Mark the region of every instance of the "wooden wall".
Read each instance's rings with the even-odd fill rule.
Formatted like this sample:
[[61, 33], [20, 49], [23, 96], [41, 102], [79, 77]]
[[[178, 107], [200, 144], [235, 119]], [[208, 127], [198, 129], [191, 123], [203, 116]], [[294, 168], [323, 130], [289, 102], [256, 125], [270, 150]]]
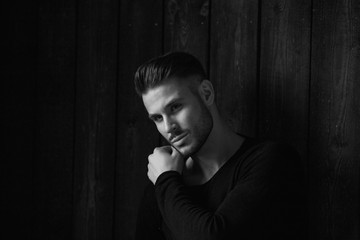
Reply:
[[[330, 0], [270, 0], [264, 1], [222, 0], [48, 0], [27, 6], [38, 16], [29, 22], [19, 17], [10, 20], [22, 26], [24, 33], [30, 27], [32, 34], [14, 35], [15, 41], [25, 49], [36, 46], [37, 62], [27, 55], [30, 65], [23, 63], [19, 66], [30, 66], [18, 75], [12, 74], [12, 81], [36, 73], [35, 81], [26, 82], [35, 97], [30, 101], [23, 99], [26, 104], [21, 114], [13, 114], [25, 129], [29, 129], [25, 116], [33, 116], [34, 130], [25, 132], [30, 143], [25, 146], [20, 162], [27, 162], [26, 157], [32, 158], [32, 179], [33, 204], [32, 231], [27, 234], [29, 239], [133, 239], [137, 208], [144, 187], [147, 182], [146, 171], [147, 156], [161, 140], [154, 126], [148, 121], [144, 107], [133, 89], [133, 74], [138, 65], [147, 59], [169, 51], [180, 50], [192, 53], [202, 61], [215, 87], [217, 103], [224, 117], [235, 130], [254, 137], [284, 140], [294, 145], [301, 154], [308, 181], [308, 239], [315, 240], [328, 239], [359, 240], [360, 117], [360, 1]], [[17, 177], [16, 190], [21, 185], [29, 187], [28, 180]], [[21, 169], [30, 164], [17, 166]], [[22, 94], [24, 99], [30, 94]], [[34, 16], [28, 12], [25, 16]], [[14, 11], [15, 15], [23, 12]]]

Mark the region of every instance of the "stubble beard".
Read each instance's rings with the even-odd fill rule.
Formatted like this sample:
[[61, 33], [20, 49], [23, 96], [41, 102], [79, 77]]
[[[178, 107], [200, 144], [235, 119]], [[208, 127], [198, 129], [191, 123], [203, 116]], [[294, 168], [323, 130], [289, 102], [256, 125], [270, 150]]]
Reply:
[[199, 99], [200, 105], [201, 114], [199, 120], [200, 120], [193, 128], [191, 134], [191, 145], [187, 146], [185, 146], [185, 149], [178, 148], [174, 146], [182, 155], [185, 159], [186, 159], [194, 155], [200, 150], [207, 140], [212, 130], [213, 126], [213, 118], [209, 110], [202, 101], [203, 100]]

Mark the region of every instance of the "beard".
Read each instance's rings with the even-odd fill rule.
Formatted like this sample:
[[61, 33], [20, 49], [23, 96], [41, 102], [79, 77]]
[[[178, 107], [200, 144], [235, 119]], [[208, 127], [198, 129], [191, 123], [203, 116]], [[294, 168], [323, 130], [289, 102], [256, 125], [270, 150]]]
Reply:
[[[185, 142], [183, 145], [177, 146], [172, 146], [186, 159], [191, 156], [192, 156], [198, 152], [207, 140], [212, 130], [213, 126], [213, 118], [209, 110], [203, 102], [200, 96], [198, 96], [200, 105], [200, 115], [197, 122], [193, 125], [190, 131], [189, 142]], [[180, 134], [185, 131], [180, 130]]]

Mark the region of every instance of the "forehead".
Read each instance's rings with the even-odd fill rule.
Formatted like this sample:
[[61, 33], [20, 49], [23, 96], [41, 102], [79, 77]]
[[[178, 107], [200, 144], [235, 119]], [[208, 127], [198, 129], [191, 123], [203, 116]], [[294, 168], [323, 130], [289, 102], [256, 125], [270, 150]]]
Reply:
[[171, 79], [154, 87], [149, 89], [142, 95], [142, 99], [145, 106], [148, 112], [150, 113], [158, 111], [163, 108], [165, 108], [167, 104], [175, 100], [180, 99], [188, 99], [194, 96], [193, 95], [190, 89], [192, 84], [191, 81], [179, 81], [175, 79]]

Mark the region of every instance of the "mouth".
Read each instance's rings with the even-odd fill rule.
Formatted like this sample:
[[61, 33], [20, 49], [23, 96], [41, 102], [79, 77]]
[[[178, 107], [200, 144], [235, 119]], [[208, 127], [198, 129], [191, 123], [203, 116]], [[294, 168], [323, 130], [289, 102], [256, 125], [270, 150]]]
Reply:
[[185, 132], [181, 134], [174, 137], [170, 139], [170, 142], [171, 144], [180, 143], [181, 140], [185, 138], [188, 134], [189, 133]]

